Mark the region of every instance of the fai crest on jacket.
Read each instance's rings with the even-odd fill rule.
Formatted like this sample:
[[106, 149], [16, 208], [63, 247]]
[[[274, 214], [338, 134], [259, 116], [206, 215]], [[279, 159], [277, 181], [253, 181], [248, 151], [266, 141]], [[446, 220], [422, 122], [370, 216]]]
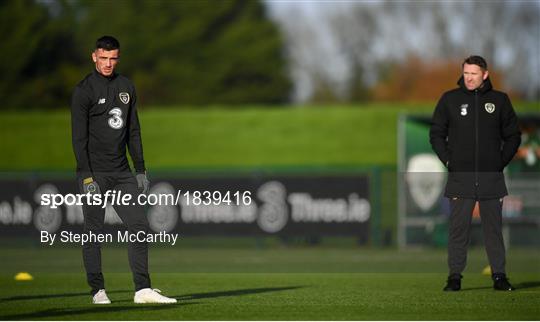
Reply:
[[120, 92], [119, 94], [119, 98], [122, 103], [127, 104], [129, 103], [130, 99], [130, 97], [128, 93], [126, 92]]
[[495, 110], [495, 104], [491, 103], [486, 103], [485, 106], [485, 110], [489, 113], [493, 113]]

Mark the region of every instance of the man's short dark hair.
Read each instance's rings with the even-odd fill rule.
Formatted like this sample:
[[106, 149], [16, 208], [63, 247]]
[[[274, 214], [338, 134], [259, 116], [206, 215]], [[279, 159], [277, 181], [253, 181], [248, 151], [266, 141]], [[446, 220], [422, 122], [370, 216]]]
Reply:
[[115, 38], [111, 36], [101, 36], [96, 42], [96, 49], [103, 49], [109, 51], [119, 49], [120, 47], [119, 41]]
[[472, 65], [471, 64], [477, 65], [483, 70], [487, 70], [487, 64], [486, 60], [482, 57], [477, 55], [473, 55], [468, 57], [463, 61], [462, 67], [466, 64]]

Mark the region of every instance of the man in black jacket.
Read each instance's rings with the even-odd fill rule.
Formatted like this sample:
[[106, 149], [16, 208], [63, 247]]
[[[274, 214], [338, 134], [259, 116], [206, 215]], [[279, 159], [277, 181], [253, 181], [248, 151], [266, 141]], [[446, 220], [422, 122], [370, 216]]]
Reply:
[[448, 257], [449, 275], [444, 291], [456, 291], [461, 289], [461, 274], [466, 265], [467, 251], [473, 209], [477, 200], [479, 204], [486, 250], [491, 267], [495, 290], [513, 290], [505, 275], [505, 251], [502, 234], [502, 203], [507, 191], [502, 171], [515, 155], [521, 141], [517, 118], [507, 94], [493, 89], [489, 77], [486, 60], [479, 56], [469, 56], [462, 64], [463, 75], [458, 82], [459, 88], [444, 93], [434, 111], [430, 133], [430, 142], [435, 152], [448, 169], [448, 178], [445, 194], [450, 200], [451, 211], [449, 233]]
[[[129, 79], [114, 72], [119, 59], [119, 42], [112, 36], [103, 36], [97, 40], [95, 51], [91, 54], [96, 69], [84, 78], [76, 87], [73, 94], [71, 107], [72, 129], [72, 142], [77, 164], [77, 173], [79, 188], [83, 194], [99, 194], [108, 190], [112, 190], [131, 195], [133, 202], [114, 205], [115, 210], [126, 225], [130, 234], [147, 233], [149, 225], [143, 207], [135, 203], [137, 195], [148, 192], [149, 184], [146, 176], [139, 122], [137, 113], [135, 88]], [[148, 270], [148, 246], [146, 242], [129, 243], [128, 255], [136, 291], [134, 298], [134, 303], [176, 303], [176, 299], [168, 298], [159, 294], [159, 290], [152, 290]], [[100, 243], [90, 242], [83, 245], [83, 259], [88, 282], [90, 286], [94, 304], [109, 304], [110, 301], [105, 291], [104, 280], [102, 273]], [[105, 210], [102, 206], [88, 203], [83, 206], [84, 226], [84, 233], [90, 235], [103, 234]], [[126, 154], [127, 145], [137, 174], [132, 174]]]

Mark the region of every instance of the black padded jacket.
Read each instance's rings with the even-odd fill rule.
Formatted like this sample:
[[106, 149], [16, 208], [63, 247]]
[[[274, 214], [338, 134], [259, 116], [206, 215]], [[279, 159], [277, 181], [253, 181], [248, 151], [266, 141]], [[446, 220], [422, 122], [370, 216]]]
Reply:
[[494, 90], [488, 77], [481, 87], [471, 91], [466, 88], [462, 77], [458, 82], [459, 87], [443, 94], [437, 105], [433, 114], [430, 132], [430, 142], [433, 149], [439, 158], [447, 167], [449, 172], [445, 195], [449, 197], [457, 197], [483, 199], [500, 198], [508, 194], [502, 171], [507, 164], [512, 160], [521, 142], [521, 136], [516, 115], [507, 94]]

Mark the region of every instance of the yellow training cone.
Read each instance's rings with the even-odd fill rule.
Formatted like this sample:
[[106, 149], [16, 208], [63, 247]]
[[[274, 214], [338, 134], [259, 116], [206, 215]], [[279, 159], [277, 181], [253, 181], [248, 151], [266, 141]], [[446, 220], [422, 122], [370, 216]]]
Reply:
[[26, 272], [19, 272], [19, 273], [14, 276], [16, 277], [14, 277], [16, 281], [28, 281], [33, 280], [33, 276]]
[[491, 275], [492, 273], [492, 271], [490, 265], [489, 265], [485, 267], [482, 272], [483, 275]]

